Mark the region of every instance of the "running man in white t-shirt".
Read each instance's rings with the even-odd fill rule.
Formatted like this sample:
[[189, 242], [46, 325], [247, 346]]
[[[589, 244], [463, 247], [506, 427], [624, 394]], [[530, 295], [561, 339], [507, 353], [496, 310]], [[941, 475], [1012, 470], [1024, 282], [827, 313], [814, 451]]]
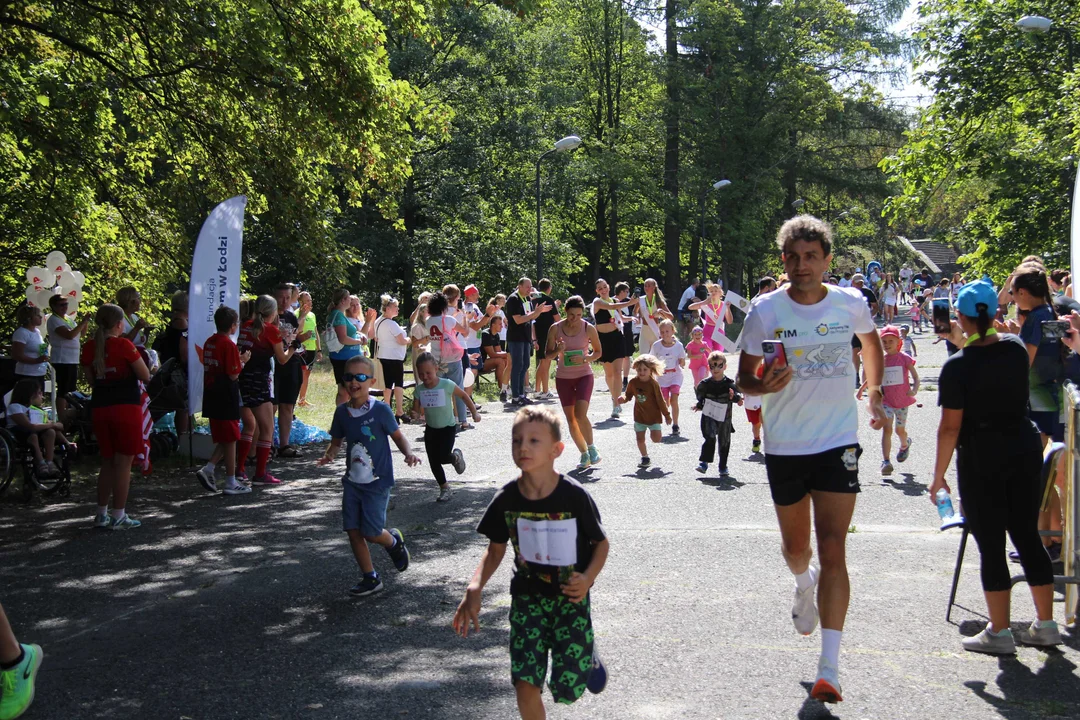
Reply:
[[[825, 703], [842, 700], [838, 674], [838, 654], [850, 592], [845, 556], [845, 545], [859, 487], [858, 405], [852, 391], [855, 370], [849, 353], [853, 334], [860, 338], [870, 400], [870, 411], [876, 423], [885, 419], [882, 403], [883, 349], [868, 307], [860, 291], [821, 284], [822, 273], [831, 265], [831, 227], [816, 218], [801, 215], [784, 223], [777, 238], [790, 285], [755, 300], [745, 321], [738, 383], [746, 395], [762, 395], [766, 469], [782, 537], [782, 552], [797, 582], [792, 618], [798, 632], [809, 636], [817, 625], [820, 606], [822, 651], [811, 696]], [[778, 358], [766, 364], [762, 379], [755, 374], [763, 359], [763, 343], [781, 341], [787, 362]], [[811, 524], [816, 531], [820, 570], [812, 566]], [[818, 586], [818, 607], [814, 605], [814, 586]]]

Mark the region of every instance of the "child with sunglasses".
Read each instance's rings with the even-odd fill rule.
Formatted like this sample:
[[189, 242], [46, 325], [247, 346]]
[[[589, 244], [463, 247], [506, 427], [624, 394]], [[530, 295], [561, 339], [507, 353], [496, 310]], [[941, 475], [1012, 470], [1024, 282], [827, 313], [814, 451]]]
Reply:
[[701, 423], [701, 431], [704, 439], [697, 469], [698, 473], [705, 473], [713, 459], [719, 440], [719, 455], [720, 477], [729, 477], [727, 464], [730, 448], [730, 436], [733, 431], [732, 410], [732, 403], [743, 404], [742, 395], [738, 391], [734, 380], [725, 376], [726, 358], [721, 351], [713, 351], [708, 357], [708, 365], [711, 376], [701, 381], [695, 388], [697, 403], [692, 409], [696, 412], [702, 412]]
[[392, 438], [410, 467], [420, 463], [401, 430], [389, 405], [369, 396], [375, 381], [375, 368], [372, 360], [365, 356], [354, 356], [346, 362], [342, 378], [343, 384], [349, 395], [349, 401], [337, 406], [330, 431], [332, 440], [324, 455], [316, 463], [324, 466], [335, 458], [344, 440], [347, 444], [346, 471], [343, 480], [343, 529], [348, 535], [354, 555], [363, 575], [361, 580], [349, 590], [353, 596], [367, 596], [382, 591], [383, 585], [373, 565], [368, 543], [384, 546], [399, 573], [409, 567], [410, 555], [401, 532], [397, 529], [385, 529], [387, 507], [394, 482], [393, 463], [389, 442]]

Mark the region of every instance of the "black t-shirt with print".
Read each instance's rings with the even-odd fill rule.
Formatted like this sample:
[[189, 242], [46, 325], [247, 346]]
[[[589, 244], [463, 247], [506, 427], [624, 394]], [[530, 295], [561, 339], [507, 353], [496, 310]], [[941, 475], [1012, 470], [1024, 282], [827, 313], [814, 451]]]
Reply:
[[868, 307], [873, 308], [873, 305], [877, 303], [878, 301], [877, 295], [871, 290], [865, 287], [861, 287], [863, 288], [859, 288], [864, 297], [864, 299], [867, 303]]
[[[282, 336], [283, 349], [287, 350], [299, 332], [299, 322], [297, 317], [292, 311], [287, 311], [279, 314], [277, 324]], [[302, 362], [301, 356], [298, 352], [290, 358], [287, 364], [298, 364]]]
[[[477, 526], [477, 531], [494, 543], [502, 544], [511, 543], [514, 555], [514, 573], [510, 589], [512, 595], [535, 594], [554, 596], [561, 594], [560, 584], [567, 582], [574, 571], [583, 572], [591, 562], [594, 544], [606, 539], [599, 512], [591, 496], [579, 482], [561, 475], [553, 493], [540, 500], [528, 500], [522, 496], [516, 480], [505, 485], [495, 495]], [[563, 566], [548, 564], [533, 551], [531, 559], [523, 557], [519, 535], [520, 520], [532, 524], [537, 531], [560, 534], [572, 530], [576, 531], [575, 563]], [[535, 547], [536, 543], [524, 542]]]
[[528, 316], [532, 306], [527, 308], [516, 291], [506, 301], [504, 310], [507, 320], [507, 342], [532, 342], [533, 336], [531, 322], [527, 321], [522, 323], [515, 322], [514, 316]]

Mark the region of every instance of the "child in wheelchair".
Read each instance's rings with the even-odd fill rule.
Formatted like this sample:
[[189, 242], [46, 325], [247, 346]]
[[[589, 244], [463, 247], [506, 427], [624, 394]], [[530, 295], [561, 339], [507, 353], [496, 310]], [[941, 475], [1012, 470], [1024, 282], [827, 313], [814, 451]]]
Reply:
[[37, 475], [42, 478], [55, 478], [62, 474], [55, 461], [56, 444], [68, 449], [72, 445], [64, 435], [62, 423], [50, 421], [42, 407], [44, 396], [39, 382], [35, 379], [21, 379], [15, 385], [11, 394], [11, 400], [6, 409], [6, 420], [7, 428], [18, 442], [30, 448], [33, 453]]

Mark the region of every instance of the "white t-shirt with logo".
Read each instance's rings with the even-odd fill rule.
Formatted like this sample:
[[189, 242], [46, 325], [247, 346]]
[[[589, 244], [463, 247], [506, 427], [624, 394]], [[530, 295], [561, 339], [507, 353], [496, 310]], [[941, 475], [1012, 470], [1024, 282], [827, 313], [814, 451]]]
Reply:
[[483, 319], [483, 313], [475, 303], [465, 302], [462, 309], [464, 315], [463, 332], [465, 335], [465, 348], [472, 350], [478, 350], [481, 346], [481, 337], [482, 331], [478, 330], [472, 330], [467, 324], [478, 322]]
[[676, 339], [671, 347], [664, 346], [662, 340], [657, 340], [652, 346], [649, 352], [665, 364], [665, 373], [656, 379], [660, 387], [682, 386], [683, 371], [678, 362], [682, 358], [686, 358], [687, 354], [682, 343]]
[[[38, 328], [19, 327], [12, 335], [12, 344], [20, 343], [24, 344], [24, 353], [32, 357], [40, 357], [42, 353], [43, 339]], [[38, 377], [46, 374], [46, 363], [27, 363], [17, 362], [15, 366], [15, 374]]]
[[765, 453], [776, 455], [811, 455], [844, 446], [854, 446], [858, 441], [858, 412], [853, 390], [855, 376], [851, 356], [852, 334], [873, 332], [876, 327], [860, 290], [826, 285], [827, 296], [815, 305], [800, 305], [791, 300], [785, 288], [763, 295], [753, 304], [745, 322], [741, 347], [750, 355], [762, 356], [762, 342], [777, 340], [783, 342], [788, 363], [794, 371], [792, 380], [781, 392], [764, 395], [762, 401]]
[[430, 340], [430, 351], [437, 361], [442, 363], [440, 337], [445, 333], [454, 339], [444, 341], [450, 343], [455, 343], [461, 346], [460, 327], [454, 317], [445, 314], [438, 316], [429, 316], [426, 323]]
[[68, 339], [61, 337], [57, 332], [58, 328], [74, 329], [74, 325], [69, 325], [62, 317], [56, 314], [51, 314], [48, 319], [46, 325], [51, 351], [51, 361], [55, 364], [80, 364], [80, 340], [78, 336]]

